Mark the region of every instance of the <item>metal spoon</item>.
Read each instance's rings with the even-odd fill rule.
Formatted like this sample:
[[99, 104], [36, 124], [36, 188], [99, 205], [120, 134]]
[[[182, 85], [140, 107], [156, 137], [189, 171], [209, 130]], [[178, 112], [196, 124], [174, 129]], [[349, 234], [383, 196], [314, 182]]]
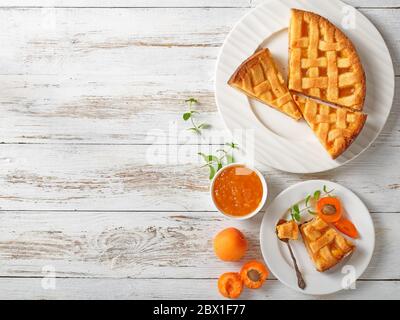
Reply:
[[[286, 238], [282, 239], [281, 240], [278, 236], [278, 239], [287, 244], [292, 259], [294, 264], [295, 269], [298, 282], [298, 287], [304, 290], [306, 286], [306, 284], [300, 271], [298, 267], [297, 262], [295, 258], [291, 247], [289, 243], [289, 239]], [[282, 219], [278, 221], [277, 226], [279, 225], [287, 222], [288, 221]], [[277, 234], [277, 230], [276, 228], [276, 232]]]

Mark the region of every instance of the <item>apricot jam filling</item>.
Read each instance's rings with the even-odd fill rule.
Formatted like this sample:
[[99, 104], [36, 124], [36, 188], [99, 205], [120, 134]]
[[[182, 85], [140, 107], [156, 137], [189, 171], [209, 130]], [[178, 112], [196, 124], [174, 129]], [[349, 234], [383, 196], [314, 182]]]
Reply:
[[221, 170], [223, 170], [216, 178], [213, 189], [213, 196], [216, 204], [219, 209], [226, 214], [234, 216], [244, 216], [253, 212], [258, 208], [263, 196], [263, 185], [257, 173], [247, 167], [240, 165], [236, 165]]

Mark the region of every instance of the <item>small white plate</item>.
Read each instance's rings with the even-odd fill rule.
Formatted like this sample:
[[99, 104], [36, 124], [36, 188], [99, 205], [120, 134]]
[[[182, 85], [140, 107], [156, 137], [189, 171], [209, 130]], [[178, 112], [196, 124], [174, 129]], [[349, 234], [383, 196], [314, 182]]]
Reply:
[[[343, 289], [347, 289], [360, 277], [367, 267], [373, 254], [375, 243], [375, 233], [373, 223], [368, 210], [361, 200], [350, 190], [338, 184], [322, 180], [311, 180], [291, 186], [278, 195], [268, 207], [262, 221], [260, 232], [260, 244], [263, 256], [269, 268], [276, 278], [289, 287], [305, 294], [318, 295], [330, 294]], [[340, 198], [346, 215], [356, 226], [361, 238], [352, 241], [357, 245], [355, 252], [333, 268], [323, 273], [318, 272], [313, 265], [302, 240], [290, 242], [300, 270], [302, 273], [307, 286], [305, 290], [298, 288], [296, 275], [287, 245], [278, 239], [275, 232], [275, 227], [279, 219], [288, 219], [287, 212], [288, 208], [316, 190], [321, 190], [325, 184], [328, 190], [334, 189], [333, 194]], [[304, 219], [311, 218], [305, 216]]]
[[[319, 0], [267, 0], [244, 16], [236, 25], [227, 37], [221, 50], [217, 64], [215, 83], [216, 101], [219, 112], [226, 126], [235, 135], [243, 135], [242, 129], [253, 136], [250, 147], [254, 152], [254, 158], [259, 162], [287, 172], [300, 173], [311, 173], [326, 171], [340, 166], [355, 158], [368, 148], [377, 137], [383, 128], [391, 109], [394, 93], [394, 70], [389, 51], [381, 35], [371, 22], [356, 9], [338, 0], [323, 1]], [[239, 65], [260, 47], [269, 47], [283, 74], [287, 75], [288, 53], [288, 29], [291, 7], [315, 12], [325, 17], [342, 29], [354, 44], [359, 54], [365, 70], [367, 81], [367, 93], [364, 110], [369, 116], [361, 133], [348, 150], [336, 160], [332, 160], [303, 119], [297, 122], [279, 112], [252, 99], [248, 99], [245, 95], [227, 85], [227, 81]]]

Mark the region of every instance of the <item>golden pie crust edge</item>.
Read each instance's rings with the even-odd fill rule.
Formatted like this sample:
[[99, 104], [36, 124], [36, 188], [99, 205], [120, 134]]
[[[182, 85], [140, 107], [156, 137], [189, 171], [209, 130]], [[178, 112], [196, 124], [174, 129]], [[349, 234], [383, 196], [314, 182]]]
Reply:
[[[353, 109], [360, 112], [363, 108], [366, 96], [366, 76], [359, 56], [355, 47], [351, 41], [337, 26], [332, 23], [327, 19], [315, 13], [292, 8], [291, 11], [291, 17], [290, 21], [292, 21], [294, 13], [309, 15], [313, 18], [319, 20], [318, 24], [320, 25], [322, 20], [329, 26], [334, 28], [337, 33], [336, 34], [337, 37], [351, 53], [350, 60], [355, 69], [354, 72], [356, 74], [361, 75], [361, 84], [362, 88], [360, 93], [361, 94], [357, 95], [358, 101], [355, 105], [349, 106], [342, 105], [329, 101], [325, 101], [340, 107], [347, 107]], [[289, 52], [288, 75], [289, 78], [291, 74], [290, 69], [290, 62], [292, 54], [291, 42], [290, 41], [291, 37], [290, 34], [291, 28], [289, 23]], [[304, 94], [313, 98], [320, 99], [319, 97], [313, 96], [300, 91], [295, 90], [290, 87], [290, 81], [288, 84], [289, 90], [302, 94]]]
[[291, 220], [279, 225], [276, 227], [277, 231], [277, 235], [279, 239], [283, 239], [298, 240], [299, 232], [299, 227], [297, 223], [295, 221]]
[[280, 73], [270, 52], [269, 48], [262, 48], [257, 50], [254, 54], [249, 57], [240, 64], [230, 78], [227, 83], [232, 87], [237, 89], [241, 92], [248, 96], [281, 112], [285, 114], [293, 119], [297, 121], [303, 118], [302, 117], [301, 113], [295, 101], [294, 101], [292, 92], [288, 88], [286, 83], [284, 84], [288, 91], [288, 92], [292, 98], [294, 104], [297, 108], [298, 115], [293, 115], [289, 114], [266, 102], [260, 99], [256, 96], [242, 89], [238, 84], [243, 78], [247, 72], [246, 68], [257, 62], [255, 59], [258, 56], [263, 54], [268, 53], [272, 61], [274, 67], [277, 73]]
[[[315, 221], [316, 218], [314, 218], [310, 220], [301, 224], [299, 227], [302, 238], [309, 256], [313, 263], [317, 271], [322, 272], [324, 272], [334, 267], [340, 263], [348, 256], [352, 254], [356, 249], [356, 245], [352, 242], [348, 240], [345, 238], [346, 241], [351, 248], [351, 250], [343, 255], [340, 259], [337, 260], [337, 262], [324, 268], [318, 268], [315, 261], [314, 260], [314, 256], [309, 246], [308, 240], [303, 230], [306, 225]], [[335, 229], [333, 227], [329, 226], [329, 228], [333, 229], [338, 235], [340, 233]]]
[[[355, 123], [355, 128], [352, 136], [348, 138], [345, 138], [345, 145], [342, 145], [341, 147], [334, 150], [330, 149], [329, 151], [325, 146], [325, 142], [321, 141], [321, 143], [329, 154], [333, 160], [337, 158], [345, 152], [355, 140], [358, 136], [362, 130], [366, 122], [368, 115], [364, 113], [346, 108], [343, 108], [349, 111], [347, 112], [360, 114], [361, 117], [360, 120]], [[334, 109], [335, 108], [329, 105], [303, 96], [293, 95], [294, 100], [299, 107], [300, 112], [302, 113], [305, 120], [312, 130], [313, 132], [315, 131], [311, 128], [311, 124], [307, 121], [306, 117], [303, 113], [303, 105], [307, 99], [311, 100], [319, 105], [324, 105], [330, 108]], [[318, 136], [316, 137], [320, 140]]]

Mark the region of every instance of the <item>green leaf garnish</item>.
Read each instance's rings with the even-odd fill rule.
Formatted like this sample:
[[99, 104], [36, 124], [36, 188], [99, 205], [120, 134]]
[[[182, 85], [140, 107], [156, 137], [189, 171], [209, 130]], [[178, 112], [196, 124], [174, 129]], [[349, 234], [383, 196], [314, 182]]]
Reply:
[[189, 98], [184, 101], [187, 103], [193, 104], [197, 104], [198, 102], [198, 100], [192, 97]]
[[225, 157], [228, 165], [229, 164], [236, 162], [234, 161], [234, 157], [232, 155], [226, 154]]
[[206, 157], [207, 157], [204, 153], [200, 152], [198, 152], [198, 155], [202, 156], [205, 161], [207, 161]]
[[292, 206], [292, 216], [296, 221], [300, 222], [301, 218], [300, 211], [298, 204], [296, 204]]
[[209, 178], [211, 181], [214, 177], [216, 173], [216, 171], [212, 165], [207, 166], [209, 167]]
[[[199, 152], [198, 155], [202, 157], [205, 163], [206, 164], [202, 167], [209, 167], [210, 169], [210, 179], [212, 179], [216, 173], [226, 165], [233, 163], [234, 163], [235, 160], [231, 150], [226, 150], [226, 148], [224, 149], [220, 149], [216, 151], [216, 155], [211, 154], [209, 155]], [[191, 128], [189, 129], [193, 129], [195, 128]], [[237, 146], [236, 143], [235, 146]]]
[[301, 216], [300, 213], [293, 213], [292, 216], [292, 218], [298, 222], [302, 221], [301, 220]]
[[[313, 210], [313, 208], [315, 204], [312, 200], [318, 201], [320, 198], [322, 193], [321, 190], [317, 190], [311, 195], [307, 195], [306, 197], [290, 207], [288, 210], [293, 220], [300, 222], [301, 218], [301, 214], [306, 211], [310, 214], [312, 215], [316, 215], [318, 213]], [[328, 191], [328, 188], [325, 186], [323, 186], [323, 192], [327, 195], [331, 194], [334, 190], [334, 189]], [[335, 194], [330, 196], [335, 197]], [[301, 207], [299, 206], [302, 205]]]
[[198, 134], [201, 134], [201, 129], [206, 129], [210, 127], [208, 124], [204, 123], [197, 125], [194, 118], [195, 118], [194, 115], [200, 113], [197, 111], [192, 109], [193, 105], [198, 103], [198, 100], [194, 98], [190, 98], [184, 101], [187, 103], [189, 108], [189, 110], [182, 115], [183, 120], [186, 121], [191, 120], [192, 127], [187, 129], [187, 130], [192, 131]]
[[233, 149], [238, 149], [238, 145], [232, 142], [231, 143], [227, 143], [224, 145], [226, 145]]
[[305, 199], [305, 204], [307, 207], [311, 198], [311, 195], [308, 195]]
[[211, 127], [209, 124], [203, 123], [199, 125], [196, 127], [199, 129], [207, 129]]
[[213, 161], [217, 162], [219, 161], [218, 157], [217, 157], [213, 155], [207, 155], [203, 153], [199, 152], [198, 155], [200, 155], [203, 159], [205, 162], [210, 163], [208, 162], [213, 162]]
[[198, 134], [201, 134], [201, 132], [198, 128], [194, 127], [189, 128], [186, 130], [191, 131], [192, 131]]
[[319, 190], [315, 191], [313, 196], [315, 200], [319, 200], [321, 193], [321, 192], [322, 191]]

